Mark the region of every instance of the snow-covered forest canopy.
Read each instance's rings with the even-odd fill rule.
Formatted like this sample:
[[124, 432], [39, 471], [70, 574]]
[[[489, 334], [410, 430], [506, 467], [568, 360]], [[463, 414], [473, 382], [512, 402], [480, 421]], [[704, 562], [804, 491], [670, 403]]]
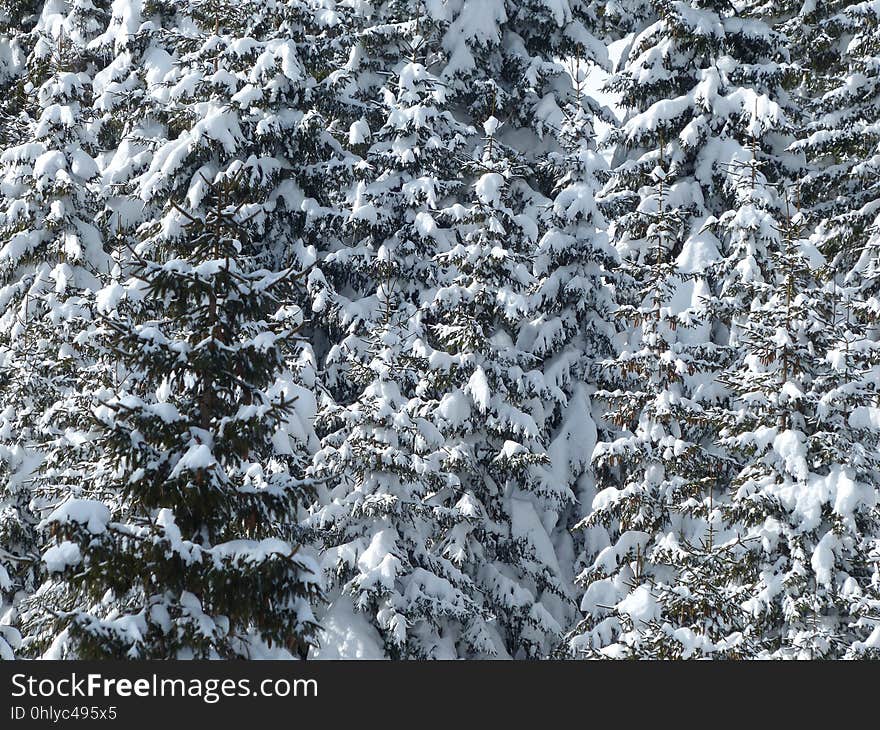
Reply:
[[85, 0], [0, 0], [0, 658], [95, 658], [877, 658], [880, 644], [880, 0]]

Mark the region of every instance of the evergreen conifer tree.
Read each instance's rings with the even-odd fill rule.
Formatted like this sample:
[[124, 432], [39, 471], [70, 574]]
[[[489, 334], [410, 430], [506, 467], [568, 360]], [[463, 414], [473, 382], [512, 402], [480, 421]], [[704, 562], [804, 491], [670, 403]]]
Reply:
[[98, 170], [94, 157], [95, 142], [90, 123], [91, 67], [84, 47], [97, 28], [96, 9], [89, 4], [74, 3], [55, 9], [45, 8], [33, 31], [33, 47], [27, 58], [26, 72], [10, 90], [14, 99], [27, 101], [18, 120], [24, 127], [0, 157], [3, 196], [0, 222], [0, 388], [4, 405], [0, 417], [0, 532], [4, 555], [0, 561], [0, 604], [18, 603], [39, 585], [39, 537], [35, 531], [39, 509], [54, 494], [34, 489], [35, 470], [65, 461], [68, 443], [61, 423], [66, 401], [80, 388], [79, 375], [87, 360], [82, 346], [92, 327], [88, 297], [100, 287], [98, 276], [107, 267], [101, 236], [93, 221], [99, 209], [96, 185]]
[[[104, 313], [101, 337], [95, 341], [101, 358], [70, 425], [83, 435], [84, 487], [72, 489], [42, 525], [53, 540], [43, 560], [56, 579], [33, 600], [28, 619], [41, 651], [67, 656], [197, 657], [258, 655], [272, 647], [304, 655], [315, 634], [311, 605], [320, 594], [317, 568], [300, 545], [299, 517], [310, 492], [303, 478], [312, 440], [313, 395], [298, 385], [314, 375], [310, 348], [297, 333], [302, 317], [300, 285], [294, 273], [312, 262], [296, 234], [301, 197], [286, 154], [301, 140], [297, 126], [307, 116], [297, 109], [310, 80], [297, 56], [299, 4], [267, 19], [256, 8], [193, 4], [177, 11], [191, 32], [181, 33], [157, 23], [135, 36], [122, 27], [115, 42], [125, 55], [140, 47], [143, 82], [122, 66], [118, 77], [102, 78], [107, 96], [118, 82], [125, 106], [140, 98], [140, 112], [130, 124], [106, 131], [134, 154], [134, 162], [120, 165], [121, 154], [108, 156], [106, 180], [133, 196], [104, 218], [114, 230], [117, 265], [112, 280], [96, 297], [96, 309]], [[227, 587], [237, 583], [250, 600], [233, 602]], [[156, 6], [156, 17], [170, 15], [168, 7]], [[132, 200], [141, 211], [129, 216]], [[116, 106], [101, 106], [111, 117]]]
[[539, 360], [526, 346], [536, 334], [531, 326], [535, 252], [539, 237], [535, 193], [528, 183], [529, 170], [522, 159], [498, 139], [499, 120], [492, 115], [483, 123], [485, 138], [466, 167], [474, 181], [465, 205], [454, 205], [447, 211], [457, 235], [452, 247], [436, 257], [445, 278], [426, 308], [426, 322], [430, 325], [428, 381], [443, 394], [441, 427], [451, 449], [462, 452], [460, 507], [475, 519], [449, 532], [444, 549], [458, 561], [479, 587], [502, 643], [497, 653], [518, 657], [545, 656], [559, 639], [573, 607], [573, 596], [557, 559], [549, 533], [574, 496], [569, 485], [546, 477], [548, 435], [544, 423], [544, 403], [562, 399], [557, 385], [547, 381], [538, 367]]
[[246, 236], [237, 218], [247, 202], [244, 164], [205, 179], [202, 210], [187, 210], [172, 202], [164, 221], [145, 230], [143, 244], [136, 253], [132, 293], [161, 304], [155, 316], [129, 316], [124, 300], [102, 320], [107, 346], [125, 369], [124, 379], [100, 393], [92, 415], [101, 457], [87, 468], [91, 488], [59, 505], [43, 522], [53, 541], [42, 559], [67, 588], [56, 606], [37, 605], [28, 617], [36, 631], [46, 620], [55, 622], [57, 634], [50, 654], [83, 657], [176, 658], [247, 657], [274, 647], [302, 653], [314, 638], [315, 625], [311, 605], [320, 594], [318, 567], [300, 548], [296, 506], [306, 498], [303, 446], [290, 436], [288, 422], [297, 418], [297, 387], [280, 379], [286, 350], [294, 347], [301, 311], [289, 305], [292, 271], [274, 273], [259, 266], [260, 243]]
[[743, 303], [734, 320], [733, 358], [722, 378], [733, 396], [720, 416], [720, 444], [739, 461], [725, 513], [726, 527], [739, 535], [743, 607], [756, 641], [753, 654], [803, 658], [833, 658], [859, 652], [871, 630], [870, 610], [876, 591], [871, 555], [877, 517], [875, 489], [871, 486], [877, 472], [877, 434], [869, 427], [874, 390], [866, 384], [875, 370], [876, 355], [853, 316], [851, 293], [827, 280], [822, 258], [804, 234], [803, 220], [790, 191], [781, 191], [776, 199], [776, 225], [768, 230], [765, 252], [755, 251], [740, 267], [741, 279], [729, 288]]
[[[342, 237], [354, 244], [329, 260], [332, 266], [347, 262], [349, 281], [363, 285], [361, 300], [337, 294], [334, 303], [342, 317], [350, 317], [346, 335], [328, 357], [331, 387], [339, 401], [329, 402], [320, 419], [325, 435], [321, 452], [315, 457], [313, 473], [327, 479], [327, 492], [315, 514], [316, 533], [327, 550], [326, 570], [340, 587], [327, 608], [330, 617], [342, 612], [341, 604], [349, 600], [378, 629], [386, 655], [396, 658], [453, 658], [495, 651], [485, 631], [481, 600], [471, 581], [452, 560], [437, 549], [449, 527], [466, 519], [453, 504], [459, 481], [448, 465], [454, 461], [433, 421], [441, 404], [420, 382], [428, 363], [414, 351], [424, 336], [418, 306], [434, 282], [430, 264], [446, 233], [437, 224], [438, 205], [459, 187], [455, 165], [467, 131], [445, 107], [445, 91], [439, 79], [425, 67], [438, 34], [419, 3], [396, 3], [387, 9], [386, 22], [364, 31], [362, 43], [369, 55], [357, 75], [379, 68], [387, 68], [380, 94], [385, 120], [362, 139], [358, 126], [368, 129], [375, 112], [354, 123], [350, 144], [367, 146]], [[352, 403], [343, 404], [351, 392]]]
[[622, 267], [630, 283], [631, 304], [623, 299], [616, 314], [637, 329], [615, 357], [603, 362], [603, 387], [595, 396], [608, 407], [607, 421], [619, 430], [612, 439], [599, 441], [592, 456], [598, 491], [583, 527], [605, 527], [611, 540], [579, 577], [586, 590], [582, 604], [586, 617], [569, 639], [574, 652], [618, 658], [681, 658], [710, 653], [731, 633], [732, 620], [725, 604], [724, 588], [709, 581], [711, 565], [726, 559], [713, 545], [710, 510], [721, 460], [711, 446], [711, 432], [707, 429], [708, 415], [702, 392], [713, 371], [714, 347], [682, 333], [702, 327], [699, 308], [676, 309], [673, 299], [686, 276], [669, 259], [688, 215], [668, 205], [666, 171], [662, 165], [655, 168], [656, 194], [644, 213], [650, 220], [643, 257]]

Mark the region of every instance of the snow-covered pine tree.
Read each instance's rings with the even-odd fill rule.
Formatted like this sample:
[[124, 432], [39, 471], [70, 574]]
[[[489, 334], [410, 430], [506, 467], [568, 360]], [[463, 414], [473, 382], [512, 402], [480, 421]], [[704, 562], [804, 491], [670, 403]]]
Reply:
[[[727, 350], [735, 377], [734, 398], [717, 428], [758, 428], [743, 425], [743, 415], [761, 396], [783, 385], [768, 374], [764, 385], [756, 385], [762, 356], [768, 366], [777, 355], [765, 341], [761, 356], [755, 355], [759, 337], [747, 344], [758, 311], [771, 310], [786, 298], [777, 294], [776, 304], [765, 304], [769, 293], [791, 285], [800, 298], [796, 311], [803, 321], [792, 326], [808, 350], [795, 388], [804, 388], [807, 394], [788, 407], [801, 414], [798, 429], [811, 474], [778, 478], [792, 485], [782, 500], [794, 567], [778, 597], [758, 605], [753, 596], [773, 575], [756, 546], [755, 525], [767, 518], [773, 526], [780, 517], [764, 503], [743, 522], [748, 496], [742, 491], [743, 473], [738, 474], [718, 511], [723, 525], [716, 539], [732, 541], [742, 570], [729, 583], [748, 609], [742, 649], [748, 656], [774, 649], [787, 656], [836, 656], [855, 651], [871, 622], [872, 590], [865, 556], [870, 553], [875, 516], [871, 499], [862, 491], [854, 502], [824, 503], [829, 497], [814, 486], [819, 479], [845, 491], [874, 481], [876, 445], [868, 420], [857, 429], [845, 419], [846, 409], [867, 407], [866, 379], [872, 371], [872, 349], [864, 322], [857, 324], [858, 294], [837, 286], [846, 282], [846, 261], [851, 267], [853, 250], [834, 241], [834, 224], [823, 223], [807, 243], [788, 240], [795, 235], [791, 220], [793, 205], [768, 180], [780, 181], [779, 168], [768, 155], [767, 141], [778, 145], [779, 132], [789, 134], [758, 97], [750, 123], [752, 158], [728, 165], [737, 195], [737, 206], [709, 223], [722, 243], [723, 258], [712, 268], [719, 296], [708, 302], [708, 313], [727, 336]], [[791, 33], [790, 48], [804, 48], [807, 35], [822, 45], [808, 58], [794, 57], [801, 69], [812, 68], [807, 90], [823, 89], [841, 68], [833, 47], [836, 16], [816, 32], [808, 24], [784, 23]], [[832, 557], [841, 568], [829, 585], [819, 586], [803, 559], [830, 524], [842, 540]], [[805, 186], [814, 205], [810, 215], [818, 219], [848, 207], [843, 195], [836, 201], [820, 200], [832, 187], [829, 180], [846, 178], [846, 166], [809, 171]], [[794, 527], [800, 516], [794, 503], [796, 490], [816, 493], [822, 516], [819, 522], [806, 520], [803, 529]], [[834, 148], [838, 132], [819, 132], [794, 145], [817, 157]], [[733, 449], [741, 470], [754, 461], [766, 465], [782, 459], [764, 446], [744, 453], [739, 447]], [[833, 258], [827, 268], [819, 268], [820, 256], [810, 247], [818, 241]], [[764, 337], [784, 343], [792, 333], [769, 327]], [[850, 453], [853, 463], [838, 480], [838, 475]], [[766, 415], [766, 427], [780, 428], [772, 416]], [[720, 586], [729, 580], [718, 574], [712, 580]], [[806, 218], [798, 211], [799, 227], [806, 228]], [[799, 16], [817, 12], [804, 6]], [[818, 4], [820, 12], [831, 12], [828, 5]], [[784, 281], [779, 272], [782, 268], [789, 272]]]
[[[609, 293], [601, 274], [615, 253], [607, 245], [606, 223], [592, 199], [602, 185], [595, 178], [606, 165], [597, 153], [592, 121], [598, 117], [611, 124], [613, 116], [586, 93], [585, 76], [598, 67], [608, 71], [608, 49], [594, 34], [600, 24], [596, 5], [578, 0], [562, 3], [544, 0], [465, 5], [453, 22], [457, 50], [446, 73], [451, 80], [452, 96], [477, 123], [492, 115], [504, 121], [498, 126], [498, 141], [509, 144], [532, 171], [529, 186], [545, 197], [546, 214], [540, 215], [540, 239], [535, 262], [534, 320], [524, 323], [518, 346], [535, 357], [534, 369], [543, 372], [547, 388], [542, 419], [537, 425], [546, 435], [550, 458], [544, 476], [558, 490], [564, 485], [580, 498], [555, 517], [547, 515], [546, 528], [570, 592], [574, 593], [572, 553], [582, 552], [572, 544], [571, 526], [583, 516], [581, 508], [591, 500], [582, 490], [589, 490], [588, 464], [595, 431], [589, 411], [587, 373], [592, 359], [610, 352], [603, 338], [610, 334], [606, 313]], [[569, 628], [577, 618], [567, 600], [554, 613], [562, 626]], [[473, 67], [481, 72], [467, 80], [465, 58], [472, 59]]]
[[[839, 360], [832, 382], [838, 387], [823, 394], [823, 403], [831, 400], [833, 423], [828, 429], [836, 438], [825, 436], [834, 447], [828, 462], [849, 464], [849, 452], [855, 448], [857, 455], [855, 476], [859, 484], [878, 484], [876, 468], [871, 469], [870, 456], [876, 457], [878, 426], [876, 418], [877, 343], [880, 338], [880, 194], [877, 171], [880, 164], [880, 138], [874, 123], [880, 103], [880, 80], [876, 63], [880, 32], [880, 11], [867, 2], [827, 6], [824, 28], [837, 53], [823, 75], [825, 93], [816, 100], [816, 119], [803, 143], [814, 164], [804, 184], [810, 195], [812, 216], [820, 222], [816, 235], [827, 258], [833, 283], [846, 292], [847, 301], [837, 310], [846, 312], [846, 328], [835, 327], [843, 333], [832, 352]], [[851, 614], [857, 617], [836, 651], [846, 650], [846, 656], [878, 656], [880, 632], [877, 628], [876, 575], [870, 581], [865, 567], [857, 589], [847, 597]], [[876, 568], [878, 555], [877, 530], [863, 506], [853, 539], [860, 539], [859, 556], [865, 551]], [[865, 639], [864, 627], [873, 627], [871, 634]]]
[[701, 337], [688, 337], [683, 333], [706, 328], [698, 307], [677, 307], [675, 297], [688, 277], [670, 258], [685, 228], [689, 213], [669, 205], [667, 171], [661, 163], [653, 172], [656, 193], [640, 210], [648, 225], [640, 259], [624, 261], [621, 271], [623, 286], [617, 315], [636, 330], [631, 335], [625, 326], [618, 355], [602, 363], [602, 388], [594, 397], [607, 407], [606, 422], [617, 430], [599, 442], [592, 456], [598, 490], [583, 528], [605, 527], [610, 540], [578, 578], [586, 589], [581, 605], [586, 617], [568, 639], [574, 654], [620, 658], [685, 658], [710, 653], [734, 631], [735, 621], [726, 604], [723, 585], [712, 585], [710, 569], [728, 558], [714, 544], [709, 516], [722, 459], [712, 448], [703, 391], [711, 380], [716, 350]]
[[440, 32], [420, 1], [389, 3], [360, 36], [364, 57], [349, 73], [362, 84], [378, 83], [379, 109], [364, 108], [364, 116], [352, 122], [349, 143], [354, 150], [367, 148], [339, 238], [352, 244], [326, 258], [337, 284], [346, 278], [349, 286], [337, 292], [332, 303], [345, 335], [329, 354], [327, 384], [337, 402], [328, 400], [322, 414], [323, 448], [314, 460], [313, 473], [328, 480], [314, 518], [316, 535], [326, 549], [325, 571], [336, 578], [326, 616], [334, 623], [354, 606], [378, 632], [386, 655], [396, 658], [451, 658], [492, 654], [496, 651], [486, 630], [480, 593], [452, 559], [438, 550], [448, 529], [468, 518], [454, 506], [459, 482], [449, 465], [455, 460], [433, 422], [438, 416], [438, 395], [420, 384], [428, 361], [414, 352], [424, 337], [418, 306], [433, 285], [432, 260], [450, 234], [437, 226], [437, 206], [460, 187], [458, 163], [469, 129], [458, 123], [446, 107], [446, 88], [426, 64], [436, 65]]
[[[300, 125], [307, 116], [301, 109], [311, 80], [298, 57], [303, 3], [289, 3], [264, 14], [260, 4], [194, 3], [184, 7], [151, 6], [151, 22], [141, 25], [120, 11], [100, 43], [114, 45], [125, 62], [102, 78], [104, 123], [110, 138], [121, 138], [119, 152], [105, 156], [105, 183], [124, 185], [134, 204], [118, 197], [117, 214], [106, 218], [115, 236], [119, 268], [96, 302], [105, 315], [103, 346], [112, 350], [107, 369], [97, 375], [104, 388], [80, 410], [94, 415], [93, 423], [79, 426], [99, 453], [89, 468], [88, 489], [44, 523], [66, 549], [82, 538], [80, 558], [86, 565], [103, 550], [113, 555], [117, 576], [130, 575], [127, 586], [115, 575], [96, 568], [74, 583], [62, 576], [46, 589], [62, 594], [36, 598], [30, 621], [45, 650], [55, 625], [63, 630], [51, 654], [155, 656], [258, 656], [269, 644], [304, 654], [315, 633], [310, 605], [319, 593], [316, 566], [297, 548], [299, 511], [309, 492], [301, 481], [312, 442], [313, 395], [297, 385], [314, 377], [310, 347], [296, 334], [300, 285], [291, 274], [311, 264], [310, 253], [295, 235], [301, 201], [296, 152], [305, 142]], [[111, 521], [88, 554], [88, 525], [76, 521], [84, 513]], [[250, 600], [233, 604], [220, 586], [239, 580]], [[163, 565], [155, 581], [130, 578], [152, 559]], [[107, 122], [133, 104], [139, 109], [129, 124], [115, 128]], [[201, 551], [203, 557], [182, 571], [176, 549]], [[54, 573], [68, 567], [56, 549], [46, 557]], [[141, 334], [156, 335], [155, 347], [137, 347]], [[133, 76], [125, 56], [135, 52], [141, 66]], [[135, 449], [125, 446], [133, 430], [144, 436]], [[52, 601], [62, 608], [57, 624], [49, 621]], [[200, 616], [213, 623], [209, 632], [199, 629]], [[117, 108], [111, 101], [117, 92], [124, 103]], [[144, 539], [128, 542], [132, 530]], [[108, 604], [98, 600], [109, 587]]]
[[730, 402], [718, 414], [719, 444], [739, 461], [727, 501], [722, 507], [726, 533], [736, 535], [738, 562], [744, 567], [737, 583], [750, 634], [752, 655], [806, 658], [833, 658], [869, 650], [864, 644], [872, 629], [876, 598], [876, 568], [870, 564], [878, 516], [874, 487], [878, 462], [877, 433], [870, 428], [874, 388], [868, 384], [876, 368], [876, 353], [852, 317], [852, 294], [827, 281], [823, 258], [803, 232], [804, 221], [790, 190], [763, 192], [756, 188], [752, 196], [760, 212], [749, 219], [748, 206], [741, 220], [757, 244], [744, 251], [726, 292], [729, 302], [740, 302], [731, 320], [730, 348], [734, 356], [721, 379], [731, 392]]
[[447, 208], [444, 217], [457, 236], [449, 250], [438, 253], [435, 261], [442, 282], [425, 308], [425, 320], [429, 327], [425, 350], [429, 358], [428, 384], [442, 397], [438, 426], [452, 449], [463, 455], [458, 471], [462, 490], [457, 507], [472, 519], [453, 528], [444, 540], [444, 553], [453, 557], [479, 587], [498, 634], [497, 654], [523, 658], [545, 656], [560, 639], [574, 602], [548, 533], [575, 497], [568, 484], [547, 479], [548, 456], [544, 404], [564, 399], [557, 385], [544, 379], [539, 358], [527, 349], [535, 337], [533, 301], [535, 256], [539, 235], [539, 198], [529, 184], [530, 171], [524, 161], [498, 139], [499, 119], [492, 115], [483, 124], [485, 136], [465, 168], [473, 181], [460, 203]]
[[302, 478], [304, 445], [289, 436], [289, 422], [296, 417], [298, 388], [280, 379], [286, 351], [294, 347], [302, 311], [290, 305], [293, 271], [272, 272], [260, 267], [261, 245], [238, 224], [242, 209], [249, 202], [246, 169], [241, 163], [202, 180], [202, 205], [188, 210], [172, 201], [163, 220], [144, 229], [144, 240], [136, 251], [130, 297], [141, 296], [159, 304], [156, 316], [129, 315], [124, 299], [103, 320], [108, 348], [114, 353], [126, 376], [100, 393], [93, 415], [100, 457], [88, 467], [89, 489], [57, 506], [42, 524], [53, 539], [42, 560], [66, 589], [53, 605], [40, 605], [38, 593], [28, 621], [37, 633], [49, 621], [58, 633], [48, 650], [51, 656], [154, 658], [252, 657], [271, 650], [303, 653], [314, 638], [312, 604], [320, 594], [318, 566], [300, 550], [297, 509], [309, 491]]
[[85, 355], [81, 346], [93, 325], [87, 297], [100, 286], [97, 274], [107, 268], [100, 234], [93, 221], [99, 209], [96, 188], [95, 142], [90, 123], [91, 68], [84, 47], [98, 26], [97, 9], [89, 3], [63, 3], [56, 7], [46, 7], [36, 22], [25, 74], [19, 78], [10, 96], [23, 102], [18, 143], [9, 145], [0, 156], [2, 207], [0, 218], [0, 386], [4, 406], [0, 416], [0, 541], [4, 545], [0, 568], [0, 589], [5, 603], [15, 597], [17, 602], [36, 588], [39, 577], [36, 511], [51, 495], [34, 487], [35, 469], [64, 462], [68, 445], [61, 422], [66, 400], [78, 391]]
[[[667, 160], [667, 205], [683, 215], [683, 230], [669, 256], [685, 274], [701, 273], [677, 293], [677, 298], [695, 303], [718, 288], [706, 268], [726, 254], [714, 231], [713, 223], [738, 208], [739, 166], [756, 157], [770, 183], [795, 174], [802, 168], [801, 156], [786, 152], [800, 111], [787, 88], [792, 79], [786, 38], [773, 30], [765, 22], [726, 2], [654, 2], [652, 20], [636, 34], [607, 85], [619, 98], [627, 116], [611, 135], [614, 153], [612, 178], [603, 193], [603, 206], [611, 224], [613, 242], [624, 259], [639, 255], [650, 220], [641, 213], [641, 201], [654, 193], [650, 175], [660, 158]], [[715, 329], [709, 336], [723, 346], [724, 331]]]
[[597, 149], [593, 120], [598, 114], [608, 118], [587, 94], [585, 80], [591, 69], [578, 48], [567, 69], [572, 86], [561, 97], [554, 113], [545, 117], [558, 147], [547, 154], [537, 173], [551, 185], [553, 197], [548, 203], [535, 256], [536, 287], [533, 294], [535, 318], [523, 331], [523, 342], [531, 338], [530, 352], [538, 358], [545, 381], [555, 387], [548, 391], [552, 399], [544, 403], [544, 426], [551, 437], [546, 478], [558, 484], [567, 484], [578, 498], [567, 514], [561, 516], [551, 536], [569, 582], [573, 588], [576, 558], [586, 552], [580, 544], [586, 532], [570, 529], [584, 518], [595, 494], [589, 460], [596, 441], [596, 427], [591, 412], [590, 392], [595, 382], [595, 364], [613, 354], [614, 272], [619, 257], [608, 242], [607, 225], [597, 201], [608, 167]]
[[[13, 659], [21, 641], [20, 633], [13, 626], [16, 616], [13, 606], [24, 582], [31, 590], [33, 581], [21, 579], [32, 574], [24, 566], [34, 558], [25, 555], [35, 541], [33, 529], [35, 521], [29, 510], [30, 496], [27, 490], [13, 484], [13, 474], [22, 468], [22, 451], [10, 446], [14, 441], [8, 411], [1, 416], [0, 443], [0, 479], [4, 480], [0, 493], [0, 542], [4, 546], [0, 566], [0, 659]], [[27, 33], [36, 18], [30, 2], [2, 2], [0, 6], [0, 147], [6, 149], [26, 140], [30, 126], [21, 104], [23, 84], [19, 79], [24, 70], [27, 54], [26, 45]], [[8, 183], [0, 183], [0, 194], [4, 202], [9, 192]], [[0, 216], [0, 226], [5, 227], [5, 210]]]
[[[702, 300], [701, 315], [715, 323], [725, 344], [718, 353], [718, 363], [734, 368], [741, 353], [743, 333], [748, 324], [745, 320], [753, 304], [755, 291], [750, 287], [753, 282], [773, 281], [780, 247], [780, 212], [778, 194], [763, 173], [764, 164], [758, 157], [758, 137], [762, 129], [757, 113], [752, 120], [751, 157], [745, 161], [735, 161], [727, 168], [736, 205], [718, 218], [710, 219], [706, 227], [713, 231], [722, 245], [722, 257], [710, 267], [718, 295]], [[724, 454], [723, 469], [718, 471], [716, 484], [720, 487], [713, 495], [712, 509], [708, 515], [714, 543], [726, 559], [709, 565], [710, 571], [703, 579], [728, 596], [727, 612], [741, 628], [732, 647], [734, 657], [754, 657], [761, 652], [765, 625], [741, 609], [748, 597], [750, 587], [757, 579], [756, 565], [742, 540], [743, 528], [730, 518], [738, 468], [742, 463], [725, 448], [721, 448]], [[716, 441], [723, 426], [717, 414], [728, 414], [730, 393], [725, 390], [724, 399], [712, 413], [712, 423]]]
[[[660, 520], [647, 531], [649, 542], [669, 518], [676, 525], [677, 539], [651, 548], [655, 566], [663, 565], [656, 577], [649, 572], [642, 579], [655, 587], [641, 592], [650, 631], [641, 632], [632, 615], [601, 607], [618, 605], [622, 594], [598, 596], [603, 586], [588, 588], [586, 628], [596, 631], [603, 617], [610, 617], [608, 628], [634, 627], [614, 653], [656, 652], [664, 656], [729, 649], [725, 637], [736, 630], [737, 620], [722, 586], [714, 586], [710, 571], [732, 567], [708, 537], [709, 524], [697, 525], [710, 513], [709, 502], [723, 490], [720, 455], [713, 447], [706, 409], [724, 396], [713, 380], [727, 331], [704, 303], [717, 295], [712, 264], [726, 254], [712, 223], [737, 209], [737, 164], [752, 157], [755, 128], [767, 132], [759, 137], [756, 153], [774, 180], [799, 168], [799, 157], [785, 153], [797, 109], [786, 89], [788, 75], [786, 39], [757, 18], [747, 17], [725, 2], [653, 2], [652, 18], [636, 33], [608, 87], [619, 96], [628, 116], [612, 134], [615, 150], [611, 180], [603, 192], [603, 207], [611, 222], [612, 238], [634, 284], [633, 295], [621, 312], [645, 306], [651, 290], [669, 324], [646, 339], [656, 339], [654, 357], [684, 364], [677, 374], [673, 367], [661, 388], [675, 390], [675, 407], [661, 409], [663, 422], [675, 420], [688, 454], [663, 467], [677, 486], [669, 502], [661, 498]], [[658, 236], [657, 180], [652, 175], [660, 159], [667, 233], [661, 255], [652, 255]], [[598, 508], [585, 525], [601, 522], [619, 534], [622, 528], [613, 503]], [[638, 422], [639, 409], [627, 411], [629, 417], [609, 423], [602, 441], [627, 443], [615, 429]], [[576, 640], [593, 651], [615, 640], [605, 629]], [[609, 388], [624, 400], [639, 390], [619, 380]], [[655, 282], [658, 258], [668, 282]], [[645, 544], [628, 546], [644, 559]], [[635, 342], [622, 347], [621, 352], [640, 351]], [[595, 454], [600, 463], [606, 447], [601, 442]], [[598, 576], [589, 570], [581, 578], [587, 582]], [[652, 481], [651, 488], [665, 484], [665, 476]], [[602, 552], [585, 560], [596, 566]], [[616, 558], [607, 564], [616, 573]], [[625, 593], [635, 587], [618, 586]]]
[[[33, 526], [35, 521], [29, 511], [30, 498], [27, 491], [14, 483], [16, 472], [27, 473], [23, 452], [15, 446], [9, 446], [16, 440], [11, 433], [10, 413], [6, 411], [0, 418], [0, 479], [4, 480], [0, 492], [0, 542], [3, 546], [3, 554], [0, 558], [0, 659], [11, 659], [20, 643], [20, 634], [12, 625], [17, 617], [12, 605], [24, 582], [32, 589], [32, 580], [22, 579], [32, 573], [24, 566], [31, 561], [25, 554], [34, 541]], [[24, 85], [23, 76], [31, 43], [31, 32], [37, 19], [36, 3], [29, 0], [6, 0], [0, 3], [0, 148], [6, 149], [28, 141], [32, 125], [23, 107]], [[7, 196], [11, 193], [8, 182], [0, 182], [0, 199], [5, 210]], [[6, 210], [0, 212], [0, 227], [5, 228]], [[9, 168], [0, 160], [5, 174]], [[4, 388], [0, 375], [0, 389]]]

